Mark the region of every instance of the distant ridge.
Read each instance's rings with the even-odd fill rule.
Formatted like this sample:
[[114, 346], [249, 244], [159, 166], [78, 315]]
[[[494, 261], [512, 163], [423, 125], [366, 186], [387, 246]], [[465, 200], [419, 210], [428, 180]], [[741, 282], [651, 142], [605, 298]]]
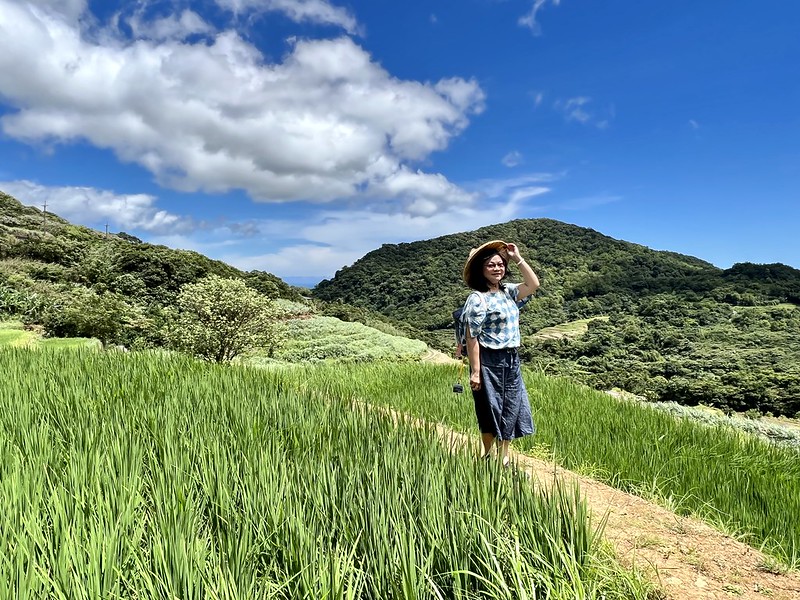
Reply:
[[402, 244], [387, 244], [367, 254], [352, 265], [339, 270], [332, 279], [320, 282], [313, 291], [316, 297], [329, 301], [338, 300], [374, 309], [402, 320], [414, 319], [425, 329], [441, 328], [449, 319], [450, 306], [469, 291], [461, 281], [461, 269], [470, 249], [489, 239], [503, 239], [517, 243], [542, 280], [542, 296], [560, 296], [565, 301], [585, 296], [596, 296], [613, 290], [634, 293], [704, 287], [708, 278], [722, 278], [724, 271], [698, 258], [667, 251], [656, 251], [640, 245], [615, 239], [590, 229], [550, 219], [523, 219], [481, 228], [474, 231], [448, 235], [428, 240]]

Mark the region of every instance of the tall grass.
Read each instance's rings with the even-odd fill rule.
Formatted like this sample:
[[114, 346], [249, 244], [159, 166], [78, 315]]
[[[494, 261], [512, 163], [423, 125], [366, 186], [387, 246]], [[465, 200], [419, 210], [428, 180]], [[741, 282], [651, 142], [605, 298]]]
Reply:
[[[600, 556], [585, 505], [576, 491], [557, 487], [550, 493], [535, 492], [528, 481], [463, 455], [450, 456], [431, 431], [396, 422], [353, 401], [351, 373], [325, 372], [315, 385], [307, 385], [314, 370], [237, 368], [202, 364], [179, 356], [0, 349], [4, 385], [0, 387], [0, 598], [306, 598], [310, 599], [513, 598], [643, 598], [647, 588]], [[358, 374], [368, 379], [376, 376], [366, 368]]]
[[[797, 569], [800, 563], [800, 451], [771, 444], [752, 436], [679, 418], [637, 403], [623, 402], [563, 379], [557, 379], [533, 372], [524, 373], [538, 433], [514, 443], [523, 452], [546, 452], [564, 467], [589, 473], [617, 487], [648, 497], [658, 498], [679, 514], [695, 514]], [[339, 366], [326, 372], [323, 368], [304, 373], [311, 387], [334, 374], [368, 402], [392, 407], [464, 431], [477, 431], [471, 394], [452, 394], [451, 387], [458, 374], [457, 367], [434, 365], [377, 365], [371, 368], [372, 377], [365, 378], [358, 366]]]

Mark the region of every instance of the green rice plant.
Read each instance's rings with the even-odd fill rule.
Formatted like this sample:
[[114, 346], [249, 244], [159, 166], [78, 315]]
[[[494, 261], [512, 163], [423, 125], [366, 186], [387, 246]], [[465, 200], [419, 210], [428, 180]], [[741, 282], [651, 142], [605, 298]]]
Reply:
[[598, 525], [592, 524], [577, 490], [538, 491], [523, 477], [443, 448], [434, 430], [366, 407], [359, 393], [377, 388], [389, 371], [362, 366], [363, 388], [347, 374], [321, 367], [260, 369], [204, 364], [175, 354], [0, 349], [0, 367], [11, 383], [0, 391], [0, 596], [18, 598], [183, 598], [478, 599], [506, 589], [507, 597], [590, 598], [645, 598], [645, 587], [598, 552]]
[[[800, 450], [782, 447], [722, 426], [710, 426], [672, 416], [654, 408], [631, 402], [624, 402], [572, 382], [529, 371], [524, 372], [538, 433], [513, 443], [520, 451], [541, 453], [541, 444], [546, 445], [553, 460], [574, 471], [591, 464], [592, 474], [621, 489], [664, 501], [680, 514], [694, 514], [760, 548], [794, 568], [800, 567], [800, 484]], [[450, 387], [458, 372], [457, 367], [436, 365], [374, 365], [370, 377], [362, 376], [359, 366], [336, 366], [336, 377], [349, 381], [356, 394], [369, 403], [384, 405], [462, 431], [473, 431], [477, 434], [472, 399], [468, 394], [453, 394]], [[306, 386], [313, 387], [332, 376], [333, 370], [320, 369], [305, 372]]]

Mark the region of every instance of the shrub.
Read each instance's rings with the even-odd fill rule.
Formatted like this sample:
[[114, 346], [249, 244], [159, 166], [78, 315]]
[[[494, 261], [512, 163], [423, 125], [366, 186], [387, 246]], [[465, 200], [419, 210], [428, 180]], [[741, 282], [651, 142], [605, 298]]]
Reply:
[[227, 362], [249, 350], [264, 346], [271, 355], [281, 338], [282, 326], [279, 319], [279, 311], [274, 302], [248, 286], [244, 281], [211, 275], [194, 284], [187, 284], [182, 287], [177, 299], [178, 312], [175, 325], [167, 333], [167, 338], [175, 348], [214, 362]]

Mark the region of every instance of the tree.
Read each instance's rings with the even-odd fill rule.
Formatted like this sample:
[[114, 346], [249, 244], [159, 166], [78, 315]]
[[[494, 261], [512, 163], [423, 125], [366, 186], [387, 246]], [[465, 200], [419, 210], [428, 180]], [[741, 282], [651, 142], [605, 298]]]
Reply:
[[167, 334], [173, 346], [207, 360], [218, 362], [227, 362], [249, 350], [262, 347], [272, 353], [282, 337], [283, 328], [279, 318], [280, 312], [273, 301], [249, 287], [240, 279], [225, 278], [211, 274], [196, 283], [186, 284], [182, 287], [177, 299], [178, 314], [175, 327]]
[[127, 331], [134, 331], [142, 326], [142, 319], [139, 309], [129, 303], [120, 295], [108, 292], [99, 293], [81, 286], [74, 286], [71, 291], [57, 296], [47, 310], [43, 320], [46, 334], [55, 337], [93, 337], [99, 339], [104, 346], [124, 340]]

